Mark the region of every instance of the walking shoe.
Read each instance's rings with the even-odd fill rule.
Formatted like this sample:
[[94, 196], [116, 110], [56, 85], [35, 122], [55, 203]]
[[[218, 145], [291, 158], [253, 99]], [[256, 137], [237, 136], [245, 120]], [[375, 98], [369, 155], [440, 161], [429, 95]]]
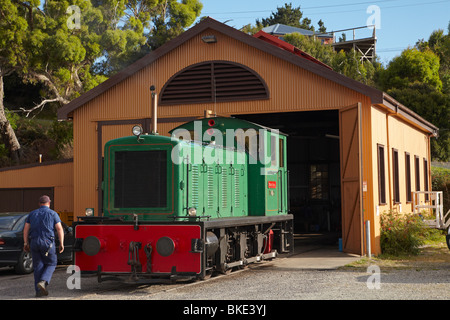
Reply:
[[42, 297], [47, 296], [43, 293], [44, 292], [40, 290], [36, 292], [36, 297]]
[[40, 281], [37, 285], [38, 288], [41, 295], [42, 296], [47, 296], [48, 294], [48, 292], [46, 288], [46, 281]]

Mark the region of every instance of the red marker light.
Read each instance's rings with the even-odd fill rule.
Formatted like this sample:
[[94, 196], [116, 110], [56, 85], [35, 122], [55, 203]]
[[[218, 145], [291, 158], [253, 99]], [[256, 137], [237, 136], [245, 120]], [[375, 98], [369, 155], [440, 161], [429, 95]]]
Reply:
[[211, 120], [208, 120], [208, 125], [211, 127], [215, 125], [215, 121], [213, 119], [209, 119]]

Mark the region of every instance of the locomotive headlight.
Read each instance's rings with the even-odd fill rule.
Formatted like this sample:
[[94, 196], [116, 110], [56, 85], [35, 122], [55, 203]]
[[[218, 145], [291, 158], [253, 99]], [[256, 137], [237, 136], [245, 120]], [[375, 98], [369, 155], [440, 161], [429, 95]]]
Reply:
[[139, 125], [135, 125], [134, 127], [133, 125], [132, 131], [133, 135], [137, 136], [139, 137], [143, 132], [143, 130], [141, 126]]
[[196, 208], [192, 207], [191, 206], [188, 210], [188, 212], [189, 216], [194, 217], [192, 216], [196, 216]]
[[85, 215], [89, 217], [94, 215], [94, 208], [86, 208], [85, 213]]

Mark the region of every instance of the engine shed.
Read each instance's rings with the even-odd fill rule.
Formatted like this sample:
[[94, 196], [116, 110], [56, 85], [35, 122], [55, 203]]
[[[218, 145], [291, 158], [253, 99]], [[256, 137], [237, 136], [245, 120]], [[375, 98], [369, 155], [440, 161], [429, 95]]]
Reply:
[[[287, 166], [289, 173], [290, 212], [294, 215], [294, 232], [335, 231], [341, 235], [344, 252], [365, 255], [365, 221], [370, 221], [371, 253], [380, 253], [379, 238], [380, 213], [387, 210], [411, 212], [411, 191], [430, 189], [430, 139], [438, 134], [437, 128], [383, 92], [346, 77], [297, 49], [269, 35], [261, 33], [254, 37], [207, 17], [198, 24], [60, 109], [58, 113], [59, 120], [73, 121], [74, 134], [73, 187], [73, 216], [83, 216], [86, 208], [93, 208], [96, 216], [102, 214], [102, 174], [104, 145], [111, 139], [131, 135], [131, 128], [137, 124], [150, 132], [152, 95], [157, 93], [158, 113], [158, 134], [169, 135], [172, 129], [207, 115], [238, 118], [279, 130], [287, 135]], [[410, 181], [420, 181], [415, 186]]]

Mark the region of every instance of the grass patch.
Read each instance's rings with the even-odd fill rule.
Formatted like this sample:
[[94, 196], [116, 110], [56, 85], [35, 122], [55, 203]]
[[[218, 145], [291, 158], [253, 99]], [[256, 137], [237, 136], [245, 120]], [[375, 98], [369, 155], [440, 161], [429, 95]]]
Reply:
[[383, 271], [407, 269], [424, 270], [433, 270], [446, 269], [450, 268], [450, 251], [447, 246], [445, 240], [445, 235], [442, 231], [436, 230], [432, 232], [433, 237], [424, 241], [424, 244], [419, 249], [419, 254], [404, 254], [398, 255], [382, 254], [370, 259], [366, 257], [345, 266], [342, 268], [349, 270], [357, 270], [366, 271], [370, 265], [377, 265]]

